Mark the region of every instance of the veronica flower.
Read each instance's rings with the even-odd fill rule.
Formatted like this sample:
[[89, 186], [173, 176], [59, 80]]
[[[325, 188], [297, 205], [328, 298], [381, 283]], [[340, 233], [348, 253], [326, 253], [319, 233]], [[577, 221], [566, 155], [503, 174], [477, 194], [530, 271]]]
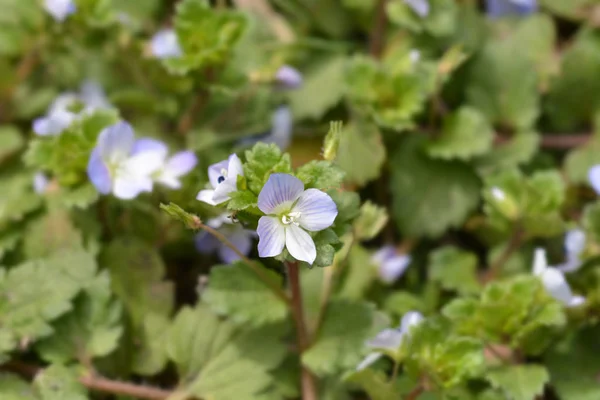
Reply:
[[269, 144], [274, 143], [282, 150], [287, 149], [291, 143], [293, 130], [293, 120], [290, 108], [287, 106], [281, 106], [272, 114], [271, 125], [271, 131], [267, 133], [257, 135], [246, 138], [240, 141], [239, 144], [243, 146], [250, 146], [258, 142], [266, 143]]
[[97, 82], [90, 80], [86, 80], [81, 84], [79, 98], [85, 106], [87, 111], [91, 111], [99, 109], [107, 109], [111, 107], [111, 105], [107, 98], [105, 93], [103, 89]]
[[316, 257], [316, 249], [315, 244], [308, 231], [321, 231], [332, 225], [338, 213], [336, 205], [329, 195], [317, 189], [310, 189], [304, 190], [304, 184], [297, 178], [288, 174], [276, 173], [271, 175], [258, 196], [258, 208], [267, 215], [259, 219], [257, 231], [259, 237], [258, 250], [260, 257], [272, 257], [281, 254], [285, 246], [293, 258], [312, 264]]
[[600, 165], [596, 165], [592, 167], [591, 167], [589, 171], [588, 172], [588, 179], [592, 187], [596, 193], [596, 194], [600, 195]]
[[422, 322], [424, 318], [421, 313], [414, 311], [410, 311], [403, 316], [399, 327], [394, 329], [391, 328], [385, 329], [379, 333], [376, 337], [366, 342], [366, 346], [370, 348], [374, 351], [367, 356], [357, 367], [359, 371], [367, 367], [377, 361], [383, 355], [381, 351], [382, 350], [392, 353], [396, 353], [399, 349], [405, 339], [410, 333], [411, 328]]
[[[252, 239], [256, 236], [255, 232], [245, 229], [239, 224], [233, 223], [231, 219], [226, 213], [222, 215], [208, 220], [207, 225], [218, 230], [244, 255], [248, 255], [251, 249], [252, 243]], [[195, 239], [195, 243], [197, 250], [203, 253], [207, 253], [218, 252], [220, 259], [224, 262], [229, 264], [241, 258], [232, 250], [206, 231], [198, 234]]]
[[486, 0], [487, 12], [488, 15], [493, 18], [498, 18], [511, 15], [527, 15], [537, 11], [537, 0]]
[[33, 129], [36, 134], [42, 136], [52, 136], [61, 134], [66, 129], [70, 126], [73, 121], [77, 118], [77, 114], [68, 109], [77, 102], [77, 95], [70, 93], [66, 93], [57, 97], [50, 106], [46, 116], [34, 120], [33, 125]]
[[429, 0], [404, 0], [404, 3], [416, 13], [419, 17], [424, 18], [428, 16], [430, 11], [430, 7]]
[[119, 122], [104, 129], [98, 137], [97, 144], [90, 157], [87, 169], [89, 179], [101, 194], [113, 193], [117, 197], [123, 199], [133, 199], [142, 192], [150, 192], [153, 187], [152, 175], [162, 167], [165, 158], [155, 151], [148, 151], [142, 143], [136, 143], [132, 127], [125, 122]]
[[165, 29], [156, 33], [151, 40], [151, 51], [154, 56], [160, 59], [176, 58], [181, 57], [183, 53], [178, 40], [176, 32], [172, 29]]
[[411, 262], [411, 257], [408, 255], [399, 253], [395, 247], [391, 245], [388, 245], [383, 247], [372, 255], [371, 260], [377, 267], [379, 278], [385, 283], [390, 284], [394, 282], [402, 276]]
[[162, 159], [162, 164], [160, 168], [151, 175], [154, 181], [171, 189], [180, 189], [182, 185], [180, 179], [194, 168], [197, 163], [197, 156], [191, 151], [181, 151], [168, 158], [168, 147], [161, 141], [149, 138], [143, 138], [136, 141], [135, 148], [137, 152], [154, 152], [157, 158]]
[[585, 232], [580, 229], [572, 229], [566, 233], [564, 244], [565, 256], [566, 262], [556, 267], [563, 272], [572, 272], [578, 269], [582, 263], [581, 256], [585, 250], [586, 240]]
[[74, 0], [44, 0], [44, 7], [49, 14], [58, 22], [62, 22], [70, 15], [76, 12], [76, 6]]
[[208, 169], [209, 181], [212, 189], [201, 190], [197, 196], [197, 200], [213, 205], [218, 205], [230, 199], [229, 194], [237, 190], [237, 176], [244, 176], [242, 164], [240, 160], [236, 154], [231, 154], [228, 159], [212, 165]]
[[303, 81], [303, 76], [299, 71], [292, 67], [288, 65], [284, 65], [278, 69], [275, 75], [275, 80], [279, 88], [286, 89], [298, 89], [302, 85]]
[[33, 186], [34, 192], [38, 194], [42, 194], [45, 193], [50, 183], [49, 179], [45, 174], [41, 172], [37, 172], [34, 176], [33, 181]]
[[547, 291], [551, 296], [568, 307], [575, 307], [585, 303], [585, 298], [581, 296], [573, 295], [572, 291], [562, 272], [555, 268], [549, 267], [547, 261], [545, 249], [537, 248], [535, 251], [534, 257], [533, 274], [539, 277]]

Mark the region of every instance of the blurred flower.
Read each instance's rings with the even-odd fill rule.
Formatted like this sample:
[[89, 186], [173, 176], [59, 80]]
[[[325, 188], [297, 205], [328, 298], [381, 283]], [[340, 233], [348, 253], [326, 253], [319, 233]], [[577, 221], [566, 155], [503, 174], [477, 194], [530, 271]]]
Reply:
[[303, 77], [301, 73], [296, 69], [288, 65], [284, 65], [278, 69], [275, 75], [275, 80], [279, 88], [284, 89], [298, 89], [302, 85], [303, 81]]
[[288, 174], [276, 173], [271, 175], [258, 196], [258, 208], [267, 215], [259, 219], [257, 231], [259, 238], [258, 249], [260, 257], [272, 257], [281, 254], [285, 246], [291, 255], [296, 259], [312, 264], [316, 257], [316, 248], [313, 240], [307, 231], [320, 231], [332, 225], [338, 213], [336, 205], [329, 195], [317, 189], [310, 189], [304, 190], [304, 184], [297, 178]]
[[156, 33], [151, 40], [151, 50], [153, 55], [159, 59], [176, 58], [181, 57], [183, 53], [178, 40], [176, 32], [172, 29], [165, 29]]
[[580, 229], [572, 229], [566, 233], [564, 244], [566, 262], [556, 267], [563, 272], [572, 272], [578, 269], [582, 263], [581, 256], [584, 251], [586, 243], [586, 237], [585, 232]]
[[413, 65], [418, 63], [421, 59], [421, 52], [418, 50], [414, 49], [409, 52], [409, 59]]
[[[220, 231], [243, 255], [248, 255], [251, 249], [252, 243], [252, 239], [256, 236], [255, 232], [245, 229], [239, 224], [233, 223], [231, 219], [226, 213], [222, 215], [208, 220], [207, 225]], [[218, 252], [220, 259], [224, 262], [229, 264], [241, 258], [235, 252], [206, 231], [204, 231], [195, 236], [195, 244], [198, 251], [202, 253], [207, 253]]]
[[117, 197], [123, 199], [133, 199], [142, 192], [152, 192], [153, 184], [152, 175], [158, 171], [163, 166], [164, 158], [159, 152], [150, 150], [144, 146], [144, 142], [136, 142], [132, 128], [127, 122], [119, 122], [104, 129], [98, 137], [97, 144], [90, 157], [87, 169], [89, 179], [101, 194], [113, 193]]
[[136, 141], [135, 148], [137, 152], [154, 152], [162, 161], [162, 165], [152, 176], [154, 181], [171, 189], [181, 189], [181, 183], [180, 178], [188, 173], [194, 168], [197, 163], [197, 156], [191, 151], [182, 151], [175, 154], [167, 159], [168, 151], [167, 145], [158, 140], [149, 138], [143, 138]]
[[591, 167], [589, 171], [588, 172], [588, 179], [592, 187], [597, 194], [600, 195], [600, 165], [596, 165], [592, 167]]
[[237, 190], [237, 176], [244, 176], [242, 164], [240, 160], [236, 154], [231, 154], [228, 159], [212, 165], [208, 169], [209, 180], [212, 189], [201, 190], [197, 196], [197, 200], [202, 201], [211, 205], [216, 205], [229, 200], [229, 194]]
[[424, 18], [428, 16], [430, 11], [430, 7], [429, 0], [404, 0], [404, 3], [410, 7], [419, 17]]
[[547, 261], [545, 249], [537, 248], [534, 254], [533, 274], [541, 279], [542, 282], [548, 293], [554, 298], [568, 307], [575, 307], [585, 303], [585, 298], [581, 296], [573, 295], [572, 291], [562, 272], [555, 268], [549, 267]]
[[34, 175], [33, 182], [33, 186], [34, 192], [38, 194], [42, 194], [46, 192], [46, 190], [50, 182], [49, 178], [43, 173], [42, 172], [38, 172]]
[[288, 106], [281, 106], [272, 114], [271, 125], [271, 130], [269, 133], [256, 135], [243, 139], [238, 143], [243, 146], [250, 146], [258, 142], [266, 143], [269, 144], [274, 143], [282, 150], [286, 150], [291, 144], [293, 129], [293, 120], [291, 110]]
[[72, 0], [44, 0], [44, 7], [49, 14], [57, 21], [62, 22], [70, 15], [76, 12], [76, 3]]
[[[111, 106], [101, 86], [96, 82], [89, 80], [85, 80], [81, 86], [79, 93], [66, 92], [60, 95], [55, 99], [49, 108], [45, 117], [35, 119], [33, 123], [33, 130], [37, 135], [44, 136], [59, 135], [73, 123], [77, 118], [86, 113], [90, 113], [98, 109], [110, 108]], [[84, 108], [79, 114], [71, 110], [79, 102], [83, 103]]]
[[366, 346], [376, 351], [369, 354], [357, 367], [359, 371], [369, 366], [382, 357], [382, 353], [376, 350], [385, 350], [391, 352], [396, 352], [401, 345], [404, 339], [410, 333], [410, 329], [423, 321], [423, 317], [422, 314], [416, 311], [408, 311], [402, 318], [400, 326], [394, 329], [390, 328], [385, 329], [379, 333], [376, 337], [366, 342]]
[[399, 253], [395, 247], [391, 245], [388, 245], [383, 247], [372, 255], [371, 259], [377, 267], [379, 278], [385, 283], [390, 284], [394, 282], [402, 276], [411, 262], [411, 257], [408, 255]]
[[537, 0], [486, 0], [487, 12], [490, 17], [494, 18], [498, 18], [510, 15], [527, 15], [536, 12], [538, 7], [537, 4]]

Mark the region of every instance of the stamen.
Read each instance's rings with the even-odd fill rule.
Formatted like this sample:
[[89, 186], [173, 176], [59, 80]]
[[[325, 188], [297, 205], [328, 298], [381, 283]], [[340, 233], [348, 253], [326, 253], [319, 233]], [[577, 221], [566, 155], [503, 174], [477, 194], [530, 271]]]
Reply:
[[219, 176], [217, 181], [218, 181], [219, 184], [223, 182], [225, 179], [225, 177], [223, 176]]
[[293, 224], [297, 226], [299, 226], [299, 222], [297, 220], [300, 218], [301, 214], [300, 212], [290, 212], [290, 213], [283, 215], [281, 218], [282, 223], [286, 225]]

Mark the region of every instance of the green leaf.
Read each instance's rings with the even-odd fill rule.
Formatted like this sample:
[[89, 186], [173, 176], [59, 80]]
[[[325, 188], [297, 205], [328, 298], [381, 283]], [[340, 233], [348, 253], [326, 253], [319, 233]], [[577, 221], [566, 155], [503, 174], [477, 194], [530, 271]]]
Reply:
[[570, 182], [574, 184], [588, 184], [588, 175], [589, 169], [595, 165], [600, 164], [600, 137], [594, 136], [590, 141], [581, 146], [570, 151], [566, 157], [564, 163], [565, 174], [566, 174]]
[[364, 341], [370, 336], [375, 315], [373, 306], [367, 303], [357, 302], [346, 300], [333, 300], [328, 304], [322, 326], [313, 344], [302, 356], [302, 363], [319, 376], [331, 375], [356, 366], [361, 359]]
[[24, 252], [28, 258], [35, 258], [44, 257], [63, 250], [83, 248], [83, 241], [81, 232], [75, 228], [67, 211], [60, 209], [54, 209], [49, 212], [40, 218], [29, 223], [24, 236]]
[[388, 215], [386, 209], [375, 204], [368, 200], [361, 206], [359, 215], [354, 222], [354, 231], [356, 239], [361, 240], [370, 240], [376, 237], [386, 225], [388, 221]]
[[244, 165], [244, 171], [248, 187], [251, 191], [258, 195], [271, 174], [274, 173], [292, 173], [290, 157], [287, 153], [282, 154], [278, 146], [274, 144], [267, 144], [259, 142], [252, 149], [245, 152], [246, 162]]
[[62, 365], [52, 365], [36, 375], [33, 385], [39, 395], [40, 400], [88, 400], [86, 388], [78, 381], [76, 372]]
[[183, 54], [181, 57], [164, 59], [163, 62], [173, 73], [184, 74], [192, 70], [224, 63], [230, 55], [235, 45], [243, 33], [247, 23], [244, 15], [237, 12], [213, 9], [206, 0], [185, 0], [177, 4], [174, 25]]
[[0, 373], [0, 397], [4, 400], [39, 400], [39, 398], [30, 385], [25, 381], [16, 375], [5, 373]]
[[480, 183], [473, 171], [465, 164], [455, 161], [447, 161], [428, 159], [421, 151], [422, 138], [412, 136], [404, 139], [392, 157], [391, 164], [392, 172], [390, 184], [393, 195], [393, 216], [398, 227], [402, 233], [411, 237], [438, 237], [450, 228], [460, 226], [478, 204]]
[[2, 195], [0, 198], [0, 229], [4, 229], [5, 226], [12, 226], [22, 220], [24, 216], [38, 208], [41, 204], [41, 198], [32, 191], [32, 177], [28, 174], [18, 174], [7, 177], [2, 177], [0, 181], [0, 187], [2, 187]]
[[344, 86], [343, 73], [344, 75], [345, 57], [335, 56], [319, 62], [304, 74], [304, 81], [302, 87], [290, 93], [289, 97], [293, 113], [296, 119], [319, 119], [330, 109], [340, 102], [343, 95]]
[[23, 53], [31, 47], [31, 43], [43, 22], [44, 18], [43, 8], [39, 6], [35, 0], [3, 0], [2, 5], [3, 12], [0, 18], [0, 25], [2, 29], [0, 33], [0, 56], [7, 57], [16, 56]]
[[368, 182], [379, 177], [381, 169], [386, 157], [386, 151], [380, 131], [374, 124], [362, 123], [351, 123], [345, 127], [341, 135], [338, 154], [337, 161], [340, 166], [346, 173], [345, 180], [350, 183], [356, 184], [362, 186]]
[[53, 323], [55, 334], [39, 342], [36, 347], [43, 359], [52, 363], [66, 364], [74, 360], [87, 360], [108, 355], [116, 348], [123, 329], [120, 324], [121, 318], [121, 306], [112, 295], [110, 287], [110, 279], [107, 271], [103, 271], [89, 283], [82, 293], [76, 300], [73, 310]]
[[169, 331], [167, 345], [169, 357], [174, 361], [182, 378], [182, 383], [173, 398], [185, 398], [189, 395], [218, 400], [228, 400], [233, 398], [253, 400], [255, 395], [268, 388], [273, 382], [269, 372], [279, 365], [285, 354], [285, 346], [278, 340], [279, 332], [271, 326], [249, 331], [238, 331], [231, 324], [216, 317], [207, 307], [200, 304], [194, 309], [186, 307], [180, 311]]
[[347, 265], [344, 270], [345, 274], [338, 293], [341, 298], [345, 298], [353, 300], [359, 300], [363, 298], [375, 279], [376, 275], [375, 269], [371, 267], [372, 262], [370, 253], [363, 247], [359, 245], [355, 245], [351, 247], [350, 252], [347, 258]]
[[573, 0], [566, 2], [559, 0], [540, 0], [543, 7], [556, 14], [565, 18], [576, 20], [582, 20], [588, 18], [587, 8], [595, 5], [594, 0]]
[[344, 171], [337, 166], [328, 161], [322, 161], [313, 160], [297, 169], [296, 176], [305, 183], [305, 188], [314, 188], [327, 190], [339, 188], [341, 186], [344, 176]]
[[359, 385], [369, 396], [373, 400], [396, 400], [401, 398], [400, 391], [396, 384], [392, 381], [391, 383], [388, 377], [381, 371], [377, 371], [370, 368], [366, 368], [351, 374], [345, 378], [348, 381]]
[[429, 155], [434, 158], [467, 160], [485, 153], [491, 148], [494, 137], [494, 132], [487, 120], [477, 109], [465, 106], [444, 118], [441, 134], [427, 144], [426, 150]]
[[99, 197], [99, 194], [96, 188], [90, 183], [86, 183], [73, 188], [61, 188], [58, 199], [63, 206], [67, 208], [72, 208], [85, 209], [89, 206], [97, 201]]
[[586, 232], [586, 234], [590, 235], [593, 241], [596, 242], [600, 239], [600, 202], [596, 201], [596, 202], [586, 205], [583, 210], [583, 214], [581, 219]]
[[4, 161], [4, 159], [10, 156], [22, 148], [25, 142], [19, 131], [16, 127], [9, 125], [0, 126], [0, 163]]
[[0, 293], [3, 293], [4, 300], [0, 304], [0, 336], [6, 338], [9, 334], [13, 339], [13, 343], [23, 341], [30, 342], [49, 335], [54, 331], [49, 323], [72, 309], [71, 301], [88, 283], [94, 277], [96, 270], [96, 264], [94, 258], [89, 254], [81, 250], [59, 253], [47, 258], [26, 262], [8, 270], [0, 268]]
[[341, 134], [343, 125], [342, 121], [330, 121], [330, 128], [324, 139], [323, 143], [323, 158], [328, 161], [334, 161], [337, 157]]
[[540, 136], [534, 132], [519, 132], [513, 136], [505, 143], [495, 146], [490, 152], [475, 159], [475, 164], [479, 172], [483, 174], [500, 171], [504, 169], [511, 169], [529, 162], [536, 154], [539, 146]]
[[429, 268], [431, 280], [439, 282], [444, 289], [457, 291], [459, 293], [464, 295], [476, 293], [480, 290], [480, 286], [477, 276], [477, 265], [478, 261], [476, 255], [450, 246], [445, 246], [434, 251], [430, 256], [430, 264]]
[[[227, 316], [235, 323], [251, 327], [259, 327], [271, 323], [283, 321], [287, 315], [286, 304], [276, 296], [267, 284], [261, 280], [255, 271], [243, 261], [238, 261], [231, 265], [213, 266], [210, 275], [209, 285], [203, 296], [204, 301], [209, 304], [212, 309], [219, 314]], [[256, 266], [263, 271], [263, 276], [269, 279], [272, 285], [278, 287], [283, 283], [280, 275], [261, 266]]]
[[257, 208], [258, 196], [252, 192], [247, 190], [242, 191], [237, 191], [230, 193], [230, 199], [226, 206], [230, 210], [238, 211], [243, 210], [250, 208]]
[[133, 342], [126, 345], [135, 347], [132, 356], [132, 368], [135, 373], [146, 376], [152, 376], [158, 374], [164, 367], [168, 360], [166, 345], [166, 337], [170, 326], [172, 322], [169, 316], [157, 313], [148, 313], [144, 315], [141, 325], [133, 333], [133, 337], [127, 337]]
[[160, 203], [160, 209], [166, 213], [171, 217], [183, 223], [186, 228], [191, 229], [198, 229], [201, 222], [199, 217], [186, 211], [182, 208], [176, 204], [171, 202], [167, 205]]
[[514, 400], [534, 400], [536, 396], [542, 394], [544, 386], [549, 380], [549, 374], [545, 367], [538, 365], [517, 365], [513, 366], [502, 366], [494, 368], [487, 373], [486, 377], [493, 387], [500, 389], [505, 393], [507, 399]]

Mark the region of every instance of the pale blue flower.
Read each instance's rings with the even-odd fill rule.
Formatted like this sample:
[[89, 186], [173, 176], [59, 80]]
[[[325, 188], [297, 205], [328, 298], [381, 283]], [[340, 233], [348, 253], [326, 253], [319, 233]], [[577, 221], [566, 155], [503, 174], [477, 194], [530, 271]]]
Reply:
[[565, 254], [565, 262], [556, 267], [563, 272], [572, 272], [577, 270], [581, 267], [582, 263], [581, 257], [585, 249], [586, 241], [586, 235], [584, 231], [580, 229], [572, 229], [567, 232], [565, 236], [564, 246]]
[[[240, 224], [232, 222], [231, 218], [226, 214], [208, 220], [207, 225], [217, 230], [221, 233], [244, 255], [248, 255], [251, 250], [253, 237], [256, 237], [256, 233], [250, 230], [243, 228]], [[234, 251], [207, 232], [205, 231], [196, 235], [195, 241], [196, 249], [202, 253], [210, 253], [217, 252], [222, 261], [229, 264], [240, 258]]]
[[168, 158], [168, 148], [166, 144], [158, 140], [149, 138], [143, 138], [136, 141], [134, 148], [134, 152], [154, 152], [157, 158], [162, 159], [162, 165], [152, 176], [153, 180], [158, 183], [171, 189], [180, 189], [182, 185], [179, 179], [191, 171], [197, 165], [197, 156], [191, 151], [181, 151]]
[[424, 18], [428, 16], [430, 12], [430, 7], [429, 0], [404, 0], [404, 2], [408, 7], [412, 9], [413, 12], [419, 16], [419, 17]]
[[230, 193], [237, 191], [237, 180], [238, 176], [244, 176], [242, 164], [240, 160], [236, 154], [231, 154], [228, 159], [212, 165], [208, 169], [209, 182], [212, 188], [199, 191], [197, 196], [197, 200], [213, 205], [218, 205], [230, 199]]
[[596, 194], [600, 195], [600, 165], [596, 165], [592, 167], [591, 167], [589, 171], [588, 172], [588, 179], [592, 187], [596, 193]]
[[243, 146], [250, 146], [258, 142], [270, 144], [275, 144], [282, 150], [286, 150], [291, 144], [293, 133], [293, 119], [291, 109], [287, 106], [281, 106], [272, 114], [271, 123], [271, 130], [267, 133], [257, 135], [241, 140], [239, 144]]
[[34, 175], [33, 182], [33, 188], [35, 193], [40, 194], [44, 194], [46, 191], [50, 182], [49, 178], [43, 173], [42, 172], [38, 172]]
[[286, 89], [298, 89], [303, 83], [303, 77], [301, 73], [296, 69], [288, 65], [284, 65], [278, 69], [275, 75], [275, 80], [279, 88]]
[[87, 169], [89, 179], [101, 194], [113, 193], [116, 197], [123, 199], [131, 199], [143, 192], [151, 192], [153, 187], [153, 174], [160, 170], [164, 162], [164, 156], [155, 151], [149, 151], [142, 146], [136, 147], [135, 135], [131, 126], [125, 122], [119, 122], [104, 129], [98, 137], [97, 144], [90, 157]]
[[393, 353], [397, 352], [405, 339], [410, 334], [411, 328], [421, 323], [424, 319], [422, 314], [416, 311], [408, 311], [402, 318], [400, 326], [394, 329], [390, 328], [385, 329], [372, 339], [366, 342], [366, 346], [373, 350], [357, 367], [358, 371], [362, 370], [375, 362], [382, 357], [382, 350]]
[[62, 22], [70, 15], [76, 12], [76, 3], [72, 0], [44, 0], [44, 7], [49, 14], [58, 22]]
[[548, 264], [545, 250], [540, 248], [536, 248], [534, 255], [533, 274], [540, 278], [549, 295], [551, 296], [568, 307], [577, 307], [585, 302], [585, 297], [574, 295], [563, 273], [558, 269], [548, 266]]
[[91, 80], [85, 80], [82, 84], [80, 88], [79, 96], [79, 100], [84, 104], [86, 111], [91, 112], [100, 109], [106, 109], [111, 108], [111, 105], [107, 98], [103, 88], [98, 82]]
[[259, 219], [257, 231], [259, 237], [258, 250], [260, 257], [273, 257], [281, 254], [285, 246], [293, 258], [312, 264], [316, 257], [316, 246], [308, 231], [314, 232], [324, 230], [332, 225], [338, 213], [336, 205], [329, 195], [317, 189], [310, 189], [304, 190], [304, 184], [297, 178], [288, 174], [277, 173], [271, 175], [258, 196], [258, 208], [267, 215]]
[[400, 278], [405, 272], [411, 262], [411, 257], [405, 254], [399, 253], [395, 247], [391, 245], [388, 245], [383, 247], [372, 255], [371, 260], [377, 267], [379, 277], [384, 283], [391, 284]]
[[486, 0], [487, 12], [488, 15], [493, 18], [498, 18], [513, 15], [528, 15], [537, 11], [538, 7], [537, 0]]
[[154, 56], [161, 59], [176, 58], [181, 57], [183, 53], [178, 40], [176, 32], [172, 29], [165, 29], [156, 33], [151, 40], [151, 51]]

